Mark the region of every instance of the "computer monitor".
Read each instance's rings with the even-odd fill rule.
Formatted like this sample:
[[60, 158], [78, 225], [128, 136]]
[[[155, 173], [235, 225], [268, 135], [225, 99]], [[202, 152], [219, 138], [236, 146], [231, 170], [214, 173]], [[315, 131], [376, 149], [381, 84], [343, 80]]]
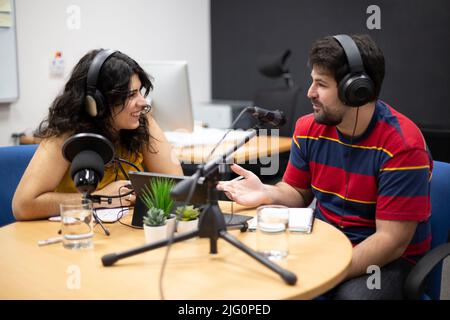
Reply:
[[149, 101], [152, 106], [152, 115], [163, 131], [181, 131], [192, 132], [194, 128], [194, 122], [188, 75], [187, 61], [142, 61], [140, 64], [144, 71], [152, 77], [154, 89], [150, 92], [148, 97]]

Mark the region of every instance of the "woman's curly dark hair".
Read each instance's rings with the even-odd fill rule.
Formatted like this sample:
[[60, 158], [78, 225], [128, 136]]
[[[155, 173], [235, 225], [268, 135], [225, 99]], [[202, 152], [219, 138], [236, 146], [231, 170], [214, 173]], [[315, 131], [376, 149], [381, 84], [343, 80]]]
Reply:
[[146, 147], [149, 151], [154, 152], [153, 148], [149, 141], [154, 138], [150, 135], [147, 117], [141, 116], [139, 120], [140, 124], [138, 128], [131, 130], [120, 130], [118, 135], [111, 124], [112, 116], [112, 107], [120, 106], [124, 109], [129, 95], [131, 77], [135, 74], [139, 77], [141, 84], [141, 91], [145, 89], [144, 97], [153, 89], [150, 78], [137, 62], [121, 52], [117, 51], [103, 63], [97, 82], [97, 88], [106, 99], [107, 106], [95, 117], [91, 117], [87, 112], [85, 106], [87, 79], [88, 70], [94, 58], [101, 49], [88, 52], [75, 66], [69, 79], [64, 88], [63, 92], [55, 98], [49, 110], [47, 118], [41, 122], [35, 134], [38, 138], [47, 138], [67, 134], [71, 135], [85, 132], [101, 134], [111, 141], [116, 146], [120, 146], [131, 154], [135, 154], [140, 151], [142, 147]]

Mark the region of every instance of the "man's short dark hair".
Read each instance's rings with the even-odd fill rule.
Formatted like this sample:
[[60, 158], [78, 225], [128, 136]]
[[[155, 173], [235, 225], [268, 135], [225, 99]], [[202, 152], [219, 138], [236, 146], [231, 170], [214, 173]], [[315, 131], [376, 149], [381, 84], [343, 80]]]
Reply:
[[[338, 84], [349, 70], [344, 50], [333, 36], [328, 36], [315, 41], [310, 51], [308, 64], [311, 68], [315, 66], [329, 71], [334, 77], [334, 78]], [[366, 73], [373, 80], [375, 87], [375, 98], [378, 98], [381, 88], [385, 72], [385, 62], [383, 53], [369, 35], [361, 34], [363, 35], [351, 35], [360, 52]]]

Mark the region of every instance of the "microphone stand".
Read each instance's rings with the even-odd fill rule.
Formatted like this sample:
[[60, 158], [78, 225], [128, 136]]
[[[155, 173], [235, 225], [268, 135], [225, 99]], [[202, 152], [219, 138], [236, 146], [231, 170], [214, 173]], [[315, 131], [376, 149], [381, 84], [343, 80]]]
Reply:
[[[172, 198], [175, 200], [183, 200], [193, 184], [197, 184], [201, 178], [205, 178], [203, 182], [207, 184], [207, 204], [203, 207], [198, 224], [198, 230], [175, 236], [172, 241], [174, 243], [197, 237], [210, 239], [210, 254], [215, 254], [218, 252], [217, 247], [217, 241], [219, 238], [224, 240], [253, 258], [276, 273], [289, 285], [295, 285], [297, 278], [295, 274], [281, 267], [264, 256], [253, 250], [228, 233], [224, 217], [218, 204], [218, 192], [216, 187], [220, 177], [218, 170], [220, 164], [229, 159], [234, 152], [257, 134], [256, 130], [253, 130], [238, 143], [230, 148], [222, 155], [210, 161], [204, 165], [199, 165], [196, 172], [191, 177], [191, 179], [184, 180], [177, 184], [172, 190]], [[119, 253], [113, 253], [102, 256], [102, 262], [105, 267], [110, 266], [119, 260], [165, 246], [170, 243], [170, 239], [159, 241], [155, 243], [145, 245]]]
[[[110, 203], [112, 202], [112, 199], [111, 198], [103, 199], [100, 196], [92, 195], [89, 193], [83, 193], [82, 200], [89, 200], [93, 202], [94, 203], [99, 203], [99, 205], [102, 201]], [[110, 236], [110, 232], [108, 228], [106, 228], [102, 222], [98, 217], [94, 209], [93, 212], [93, 216], [97, 224], [99, 224], [103, 230], [105, 234], [105, 235]]]

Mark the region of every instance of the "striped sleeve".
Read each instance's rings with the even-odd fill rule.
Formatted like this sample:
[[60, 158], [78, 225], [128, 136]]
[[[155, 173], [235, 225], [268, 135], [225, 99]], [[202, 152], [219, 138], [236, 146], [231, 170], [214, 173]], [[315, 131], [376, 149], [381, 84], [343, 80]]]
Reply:
[[296, 129], [293, 136], [292, 143], [290, 151], [290, 156], [288, 164], [285, 172], [283, 177], [283, 181], [296, 188], [305, 189], [311, 189], [311, 175], [309, 166], [306, 154], [306, 139], [300, 139], [300, 129], [301, 121], [298, 121]]
[[431, 208], [429, 192], [430, 188], [429, 183], [432, 169], [432, 165], [428, 154], [425, 150], [419, 149], [410, 149], [395, 155], [382, 166], [378, 180], [378, 192], [376, 212], [376, 218], [386, 220], [403, 220], [424, 221], [429, 217]]

